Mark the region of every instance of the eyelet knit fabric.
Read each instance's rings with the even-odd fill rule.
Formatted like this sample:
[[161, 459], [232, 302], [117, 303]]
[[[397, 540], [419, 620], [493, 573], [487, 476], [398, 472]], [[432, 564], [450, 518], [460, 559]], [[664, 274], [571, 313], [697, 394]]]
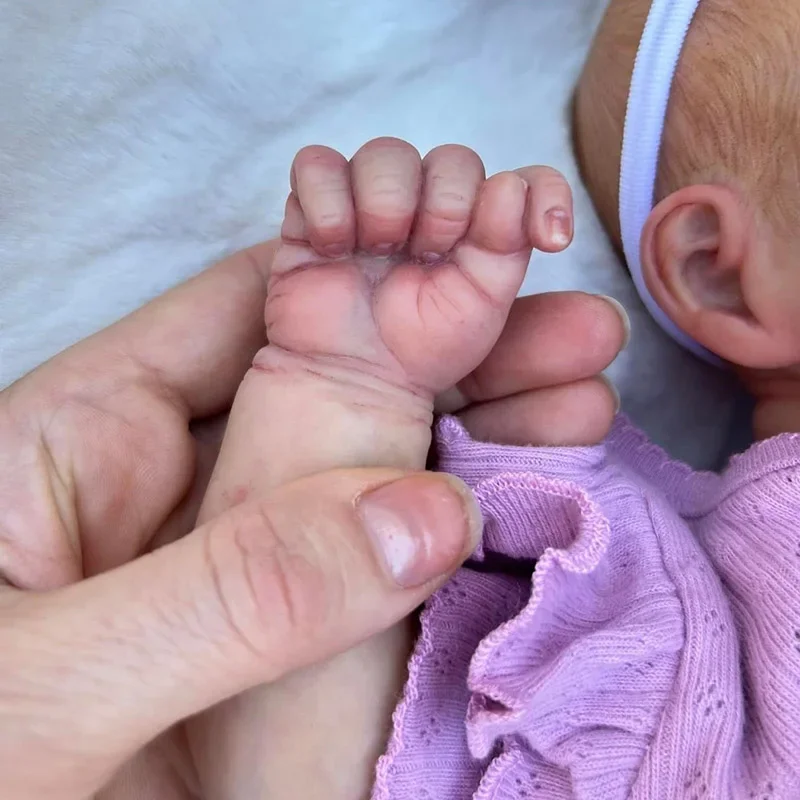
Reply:
[[735, 459], [723, 474], [697, 473], [670, 460], [622, 417], [602, 448], [550, 449], [507, 447], [474, 442], [454, 418], [443, 418], [437, 432], [439, 467], [464, 479], [474, 489], [484, 515], [484, 537], [472, 560], [426, 604], [404, 696], [395, 713], [392, 739], [378, 766], [373, 800], [728, 800], [794, 800], [800, 797], [800, 436], [785, 436], [758, 445]]

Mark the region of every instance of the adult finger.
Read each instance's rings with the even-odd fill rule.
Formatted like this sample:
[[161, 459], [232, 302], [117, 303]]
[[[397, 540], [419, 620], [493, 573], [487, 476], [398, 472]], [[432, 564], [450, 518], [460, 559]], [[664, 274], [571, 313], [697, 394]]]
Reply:
[[79, 388], [82, 395], [91, 390], [93, 379], [106, 388], [111, 384], [145, 383], [153, 392], [173, 400], [189, 418], [208, 416], [223, 410], [230, 402], [255, 352], [265, 343], [264, 306], [267, 290], [267, 280], [277, 242], [272, 241], [235, 254], [154, 300], [110, 327], [76, 345], [41, 367], [18, 385], [27, 391], [41, 389], [43, 383], [57, 388], [62, 393], [72, 386]]
[[597, 444], [603, 440], [609, 431], [619, 404], [617, 393], [608, 381], [599, 377], [561, 386], [541, 389], [471, 406], [461, 413], [460, 417], [466, 428], [475, 439], [499, 444], [525, 446], [584, 446]]
[[577, 292], [562, 292], [535, 295], [518, 299], [513, 306], [503, 333], [490, 354], [479, 367], [452, 390], [438, 399], [437, 411], [453, 413], [475, 402], [484, 402], [532, 390], [573, 383], [599, 374], [614, 360], [628, 340], [630, 324], [623, 308], [615, 301], [603, 297]]
[[51, 594], [29, 595], [7, 592], [0, 596], [0, 613], [14, 623], [0, 627], [3, 668], [0, 684], [0, 712], [13, 722], [14, 736], [0, 736], [0, 797], [78, 798], [91, 795], [127, 758], [175, 722], [242, 691], [348, 649], [407, 616], [469, 555], [479, 536], [480, 516], [465, 486], [451, 477], [431, 474], [405, 475], [395, 470], [355, 470], [322, 475], [284, 486], [262, 503], [240, 505], [185, 538], [118, 569]]
[[195, 422], [191, 427], [196, 452], [193, 481], [182, 499], [149, 543], [149, 549], [156, 549], [179, 539], [189, 533], [196, 526], [199, 512], [219, 453], [227, 425], [228, 415], [226, 414]]

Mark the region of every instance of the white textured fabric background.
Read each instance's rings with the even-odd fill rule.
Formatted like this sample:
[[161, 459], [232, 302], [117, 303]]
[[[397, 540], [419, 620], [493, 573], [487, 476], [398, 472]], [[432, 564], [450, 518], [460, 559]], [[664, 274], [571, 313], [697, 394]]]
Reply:
[[576, 184], [577, 242], [566, 255], [536, 258], [525, 290], [576, 288], [617, 296], [630, 311], [634, 327], [632, 344], [610, 371], [622, 393], [624, 409], [657, 440], [700, 467], [714, 464], [729, 434], [734, 409], [728, 382], [677, 349], [650, 321], [606, 241], [585, 194], [580, 190], [570, 146], [567, 114], [571, 90], [605, 0], [152, 0], [0, 0], [0, 386], [229, 252], [275, 234], [287, 189], [287, 170], [294, 152], [305, 143], [326, 143], [349, 153], [374, 135], [394, 135], [409, 139], [422, 151], [449, 140], [475, 147], [491, 172], [537, 162], [558, 166]]

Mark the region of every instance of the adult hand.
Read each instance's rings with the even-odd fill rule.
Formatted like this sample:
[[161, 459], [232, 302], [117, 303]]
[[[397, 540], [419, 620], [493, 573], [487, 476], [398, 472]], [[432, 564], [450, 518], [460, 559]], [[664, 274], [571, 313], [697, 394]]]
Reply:
[[[473, 533], [448, 480], [434, 475], [412, 476], [394, 487], [408, 493], [408, 506], [427, 524], [435, 524], [441, 549], [431, 554], [429, 584], [401, 591], [387, 576], [357, 509], [356, 497], [402, 477], [391, 471], [342, 472], [301, 481], [234, 510], [187, 536], [214, 459], [217, 437], [197, 423], [226, 411], [254, 352], [264, 343], [262, 313], [272, 246], [268, 244], [235, 256], [106, 330], [69, 350], [0, 394], [0, 795], [15, 799], [84, 798], [97, 791], [122, 763], [172, 724], [233, 694], [340, 651], [389, 626], [413, 609], [466, 556]], [[612, 360], [623, 341], [623, 324], [611, 305], [597, 298], [572, 294], [536, 297], [517, 304], [508, 333], [481, 368], [443, 401], [450, 410], [467, 405], [463, 418], [474, 433], [503, 441], [591, 443], [605, 434], [613, 412], [613, 394], [593, 376]], [[182, 778], [158, 760], [149, 797], [179, 797], [185, 791]], [[435, 504], [445, 516], [427, 519], [430, 497], [449, 492], [451, 503]]]

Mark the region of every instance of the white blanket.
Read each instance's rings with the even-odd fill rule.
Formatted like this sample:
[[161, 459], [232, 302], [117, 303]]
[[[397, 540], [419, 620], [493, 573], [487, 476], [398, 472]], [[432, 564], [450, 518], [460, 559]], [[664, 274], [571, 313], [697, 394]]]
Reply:
[[422, 151], [449, 140], [472, 146], [483, 156], [490, 172], [536, 162], [556, 165], [576, 184], [578, 223], [576, 243], [564, 256], [535, 257], [525, 291], [576, 288], [617, 296], [630, 310], [634, 326], [632, 345], [609, 372], [622, 392], [624, 410], [675, 454], [701, 466], [715, 463], [729, 432], [733, 404], [728, 383], [678, 350], [652, 325], [606, 241], [585, 194], [579, 188], [568, 132], [569, 95], [604, 4], [599, 0], [145, 0], [0, 0], [0, 388], [60, 350], [233, 250], [275, 234], [287, 188], [287, 170], [295, 150], [308, 143], [326, 143], [349, 153], [370, 137], [387, 134], [408, 138]]

